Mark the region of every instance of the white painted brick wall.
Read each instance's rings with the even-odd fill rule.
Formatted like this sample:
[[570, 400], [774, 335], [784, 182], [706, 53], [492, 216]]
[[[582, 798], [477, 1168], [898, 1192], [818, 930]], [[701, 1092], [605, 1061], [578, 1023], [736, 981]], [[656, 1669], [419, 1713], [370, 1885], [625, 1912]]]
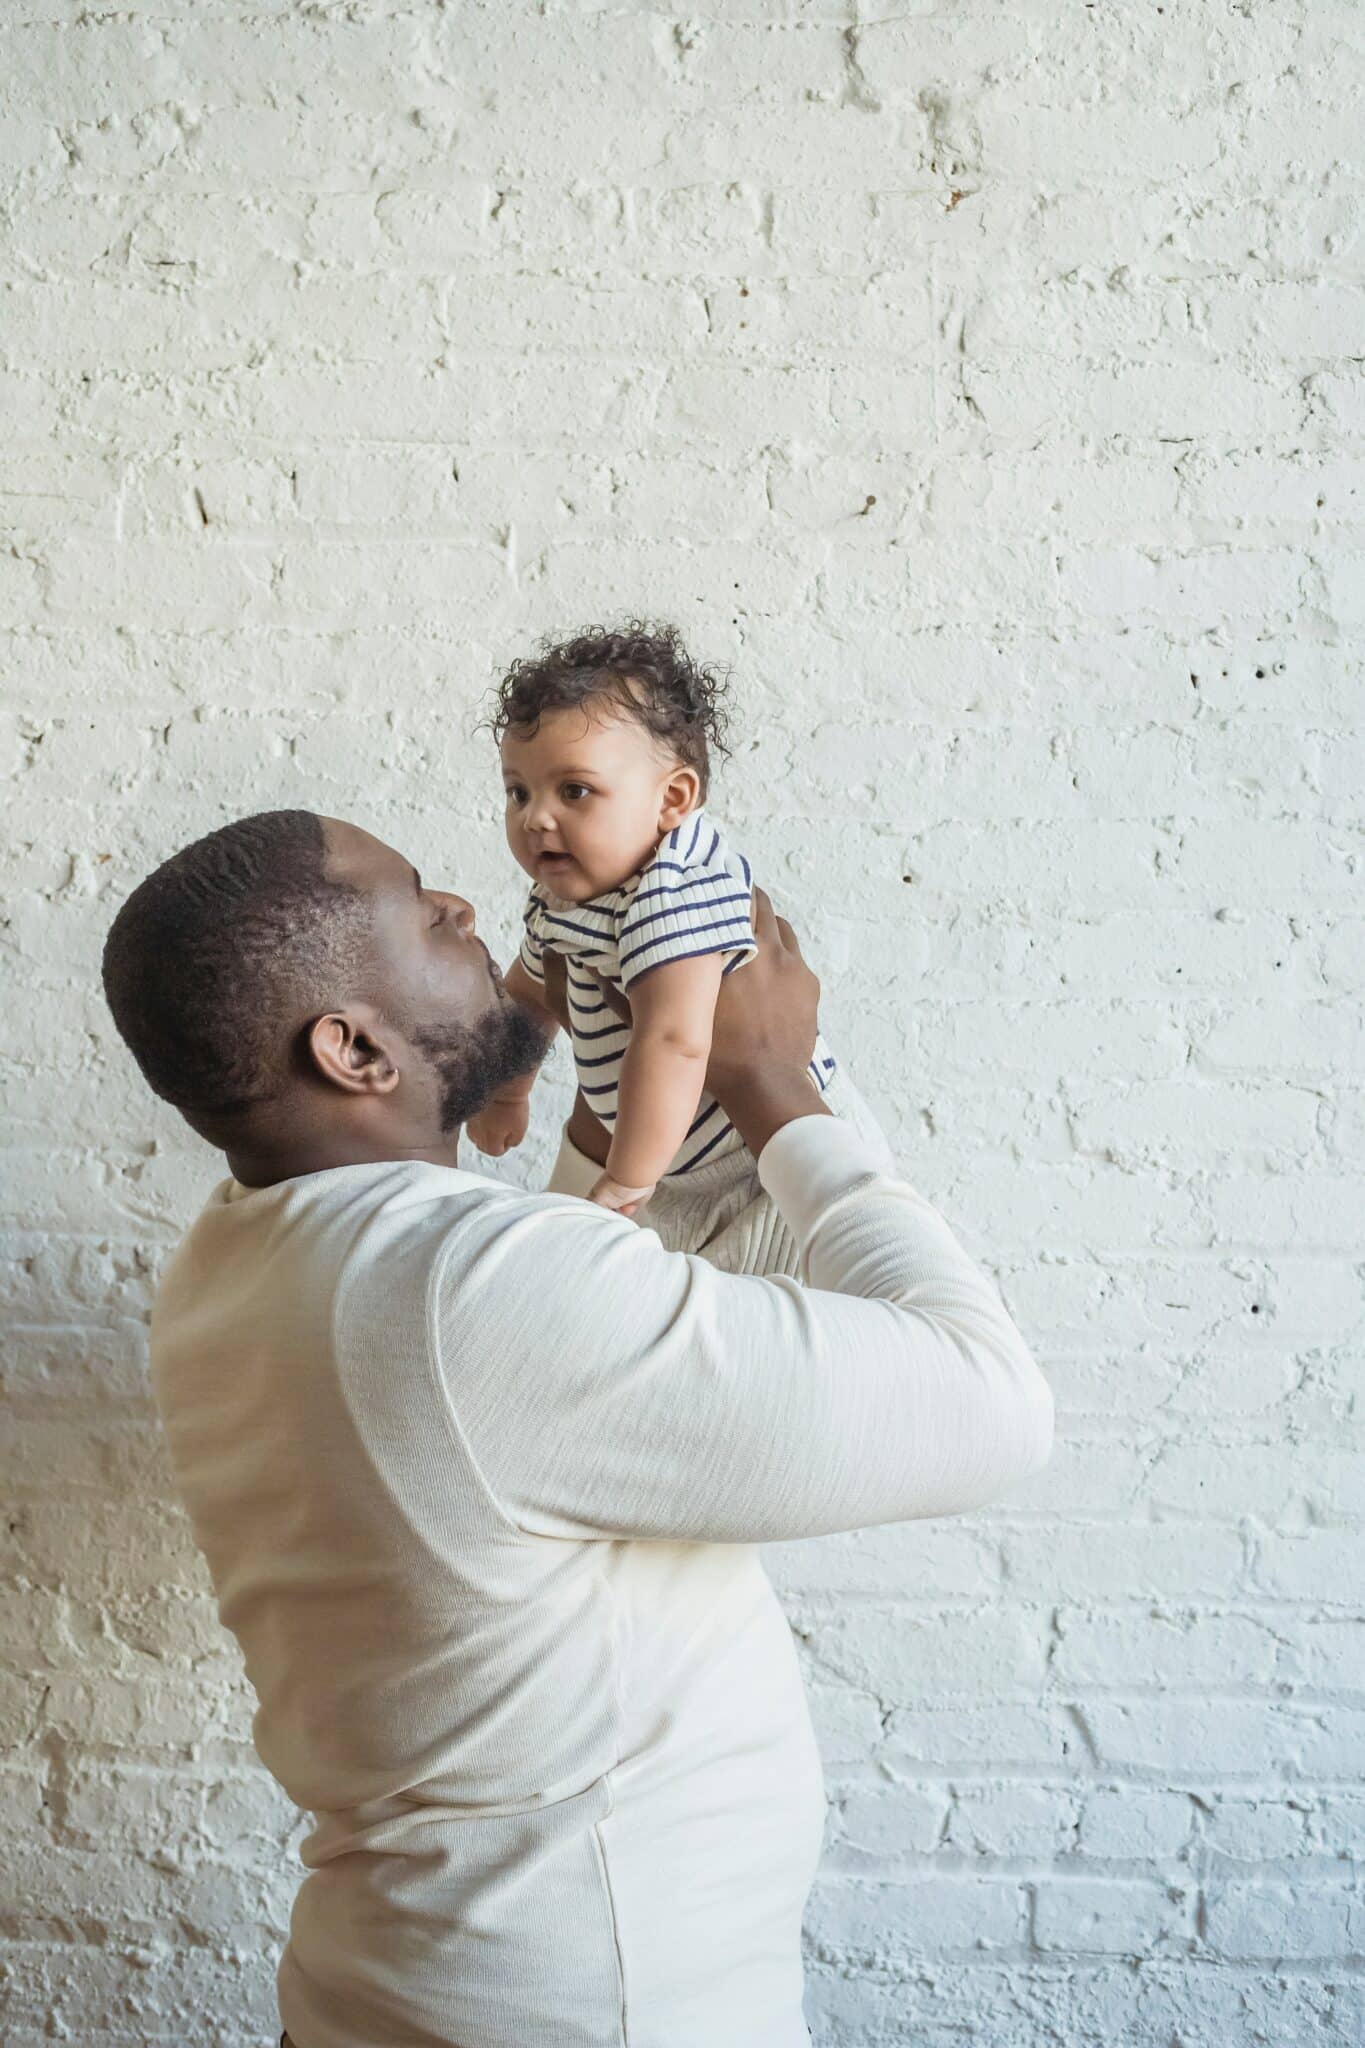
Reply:
[[[1053, 1466], [990, 1513], [774, 1552], [828, 1755], [831, 1828], [809, 1922], [812, 2015], [821, 2048], [1357, 2043], [1365, 2034], [1362, 1745], [1361, 1198], [1365, 1185], [1362, 639], [1365, 635], [1365, 74], [1360, 9], [1341, 0], [914, 0], [889, 18], [855, 0], [702, 0], [695, 14], [589, 0], [10, 0], [0, 19], [0, 630], [4, 630], [6, 1401], [14, 1423], [0, 1605], [0, 2014], [6, 2044], [265, 2043], [301, 1827], [252, 1759], [249, 1696], [170, 1491], [144, 1383], [143, 1329], [157, 1266], [214, 1175], [214, 1161], [143, 1092], [100, 1007], [97, 952], [116, 903], [156, 859], [234, 812], [297, 803], [354, 816], [472, 895], [506, 950], [519, 900], [474, 707], [496, 668], [538, 632], [633, 608], [671, 615], [735, 672], [738, 751], [719, 800], [825, 971], [829, 1031], [894, 1130], [909, 1172], [997, 1274], [1059, 1394]], [[537, 1180], [566, 1091], [564, 1062], [516, 1177]]]

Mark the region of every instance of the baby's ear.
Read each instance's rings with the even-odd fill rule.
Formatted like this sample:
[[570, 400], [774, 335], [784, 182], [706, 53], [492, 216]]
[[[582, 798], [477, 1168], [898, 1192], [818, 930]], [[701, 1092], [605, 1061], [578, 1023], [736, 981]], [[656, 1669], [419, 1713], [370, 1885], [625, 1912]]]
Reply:
[[690, 766], [680, 765], [673, 770], [663, 788], [659, 821], [659, 831], [666, 833], [673, 830], [698, 807], [701, 791], [699, 773]]

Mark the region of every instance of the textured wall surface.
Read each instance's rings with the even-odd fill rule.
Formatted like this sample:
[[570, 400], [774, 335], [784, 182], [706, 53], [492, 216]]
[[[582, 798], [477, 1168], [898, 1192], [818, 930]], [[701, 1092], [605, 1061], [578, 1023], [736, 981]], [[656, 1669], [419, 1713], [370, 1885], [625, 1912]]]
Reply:
[[[147, 1094], [112, 1036], [95, 984], [102, 933], [127, 888], [185, 839], [243, 810], [300, 803], [363, 821], [473, 898], [506, 953], [521, 889], [499, 839], [495, 762], [472, 720], [495, 670], [538, 632], [636, 609], [671, 616], [734, 671], [737, 753], [716, 800], [825, 974], [828, 1030], [898, 1139], [908, 1172], [997, 1276], [1059, 1396], [1052, 1467], [988, 1514], [783, 1548], [772, 1561], [802, 1645], [830, 1769], [828, 1852], [809, 1916], [810, 2010], [820, 2048], [1356, 2043], [1365, 2036], [1364, 1907], [1352, 1857], [1365, 1823], [1360, 1374], [1365, 1113], [1360, 677], [1365, 608], [1365, 15], [1334, 0], [909, 0], [891, 13], [838, 0], [698, 0], [698, 10], [510, 0], [8, 0], [0, 20], [0, 624], [4, 632], [6, 1403], [12, 1419], [0, 1592], [0, 2029], [7, 2044], [265, 2043], [301, 1825], [253, 1762], [249, 1696], [170, 1490], [144, 1380], [144, 1326], [157, 1267], [218, 1169]], [[566, 1094], [563, 1054], [514, 1175], [535, 1184]]]

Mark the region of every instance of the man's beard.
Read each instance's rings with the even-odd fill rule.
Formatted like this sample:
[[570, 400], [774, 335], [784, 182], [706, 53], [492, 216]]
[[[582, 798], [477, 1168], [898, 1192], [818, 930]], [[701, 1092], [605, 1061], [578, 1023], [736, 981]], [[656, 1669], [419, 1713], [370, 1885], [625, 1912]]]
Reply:
[[510, 998], [483, 1014], [476, 1026], [428, 1027], [409, 1031], [412, 1044], [426, 1056], [438, 1080], [440, 1129], [446, 1136], [482, 1109], [497, 1089], [532, 1072], [542, 1061], [549, 1042], [531, 1011]]

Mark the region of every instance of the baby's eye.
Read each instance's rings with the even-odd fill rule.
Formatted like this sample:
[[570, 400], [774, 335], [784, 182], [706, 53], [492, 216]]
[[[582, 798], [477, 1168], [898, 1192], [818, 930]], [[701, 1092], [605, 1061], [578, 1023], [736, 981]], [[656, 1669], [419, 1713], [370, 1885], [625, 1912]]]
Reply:
[[507, 800], [514, 805], [520, 805], [526, 801], [526, 791], [521, 785], [507, 785], [506, 790]]
[[587, 786], [576, 782], [569, 782], [562, 786], [562, 793], [567, 801], [576, 802], [592, 792]]

